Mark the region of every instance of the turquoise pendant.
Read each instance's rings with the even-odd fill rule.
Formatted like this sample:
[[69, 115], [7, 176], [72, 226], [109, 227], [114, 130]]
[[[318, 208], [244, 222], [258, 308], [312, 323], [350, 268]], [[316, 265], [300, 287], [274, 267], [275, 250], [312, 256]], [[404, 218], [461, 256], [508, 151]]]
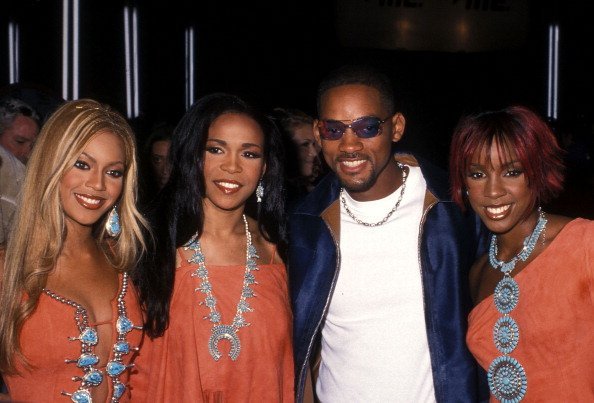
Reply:
[[511, 277], [506, 276], [498, 283], [494, 291], [494, 302], [496, 307], [499, 312], [503, 314], [507, 314], [513, 310], [516, 306], [519, 300], [519, 296], [520, 292], [519, 287], [515, 280]]
[[71, 395], [71, 401], [77, 403], [92, 403], [92, 400], [91, 395], [89, 391], [85, 389], [82, 389], [75, 392]]
[[129, 353], [130, 351], [130, 346], [128, 342], [124, 341], [119, 341], [117, 342], [116, 342], [113, 349], [115, 353], [124, 354], [124, 355]]
[[491, 364], [488, 371], [488, 383], [492, 394], [503, 403], [517, 403], [521, 401], [525, 395], [527, 388], [527, 379], [525, 371], [521, 364], [514, 358], [507, 356], [499, 356]]
[[91, 327], [86, 327], [81, 333], [78, 337], [71, 337], [68, 339], [72, 341], [75, 340], [79, 340], [84, 344], [91, 346], [95, 346], [98, 342], [98, 337], [97, 333], [95, 329]]
[[504, 354], [510, 354], [517, 346], [519, 339], [519, 328], [516, 322], [510, 316], [503, 316], [496, 323], [493, 330], [494, 343], [499, 351]]
[[231, 344], [231, 348], [229, 352], [229, 356], [234, 362], [238, 357], [241, 349], [240, 340], [237, 335], [236, 331], [232, 326], [226, 325], [218, 325], [213, 327], [211, 336], [209, 339], [209, 351], [214, 360], [218, 361], [222, 356], [218, 348], [218, 342], [222, 339], [228, 340]]
[[82, 378], [82, 379], [85, 385], [86, 384], [94, 386], [98, 386], [103, 380], [103, 376], [101, 372], [97, 370], [93, 369], [92, 370], [86, 373]]
[[105, 228], [108, 233], [111, 237], [114, 237], [120, 234], [121, 230], [120, 222], [119, 217], [117, 210], [117, 209], [114, 205], [114, 207], [109, 214], [105, 226]]
[[94, 354], [82, 354], [77, 361], [77, 366], [80, 368], [96, 365], [99, 361], [99, 358]]
[[120, 316], [119, 316], [116, 322], [116, 330], [121, 334], [126, 334], [132, 330], [133, 329], [142, 330], [142, 326], [135, 326], [126, 316], [122, 315]]
[[116, 377], [118, 376], [126, 370], [126, 366], [123, 364], [119, 362], [115, 361], [109, 361], [106, 367], [106, 370], [107, 374], [111, 377]]
[[123, 383], [119, 382], [116, 382], [114, 385], [114, 390], [113, 395], [115, 399], [119, 399], [124, 393], [126, 389], [126, 387]]

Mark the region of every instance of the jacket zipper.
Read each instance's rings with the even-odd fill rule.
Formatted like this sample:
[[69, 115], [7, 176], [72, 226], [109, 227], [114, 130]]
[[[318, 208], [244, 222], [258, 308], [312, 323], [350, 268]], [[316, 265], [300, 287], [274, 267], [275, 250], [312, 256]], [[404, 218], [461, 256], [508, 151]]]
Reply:
[[[418, 261], [420, 273], [423, 305], [423, 309], [424, 317], [426, 317], [426, 310], [427, 312], [425, 293], [425, 286], [423, 272], [423, 267], [421, 257], [421, 248], [422, 238], [424, 231], [424, 224], [426, 220], [427, 215], [432, 208], [439, 202], [435, 201], [427, 206], [427, 207], [424, 211], [420, 221], [419, 235], [417, 245], [418, 243]], [[427, 337], [428, 347], [430, 355], [430, 363], [432, 371], [432, 378], [433, 376], [433, 364], [431, 352], [431, 345], [429, 341], [429, 331], [428, 326], [426, 321], [425, 328], [427, 333]], [[435, 380], [433, 379], [434, 392], [436, 393], [435, 384]], [[437, 399], [437, 396], [434, 397]]]
[[[309, 343], [304, 363], [300, 370], [299, 381], [299, 394], [297, 397], [297, 401], [302, 401], [303, 397], [303, 388], [300, 386], [303, 382], [304, 372], [309, 362], [309, 358], [311, 353], [313, 342], [320, 326], [326, 315], [329, 307], [329, 304], [335, 288], [336, 282], [340, 267], [340, 250], [338, 241], [337, 241], [334, 233], [326, 221], [324, 219], [324, 222], [330, 233], [334, 242], [336, 250], [337, 255], [335, 273], [332, 281], [331, 288], [328, 295], [321, 317], [317, 324], [312, 337]], [[315, 386], [312, 379], [312, 388], [315, 392]]]

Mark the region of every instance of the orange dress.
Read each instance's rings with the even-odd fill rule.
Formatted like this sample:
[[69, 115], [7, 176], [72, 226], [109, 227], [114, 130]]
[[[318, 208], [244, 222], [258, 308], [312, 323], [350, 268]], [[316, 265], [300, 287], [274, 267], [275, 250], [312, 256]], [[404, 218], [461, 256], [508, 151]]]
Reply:
[[[152, 340], [147, 337], [136, 362], [139, 373], [145, 379], [139, 389], [146, 386], [146, 395], [140, 401], [162, 402], [294, 402], [294, 376], [292, 346], [292, 317], [289, 300], [286, 267], [282, 264], [258, 264], [259, 270], [254, 272], [257, 283], [251, 286], [256, 296], [247, 300], [254, 311], [244, 313], [244, 319], [251, 324], [238, 330], [241, 347], [240, 354], [235, 362], [228, 355], [230, 344], [224, 339], [217, 344], [223, 356], [216, 362], [208, 351], [208, 341], [211, 335], [212, 323], [204, 318], [210, 311], [203, 303], [205, 294], [196, 290], [201, 280], [192, 274], [198, 267], [182, 259], [181, 266], [177, 268], [170, 310], [170, 325], [163, 336]], [[235, 314], [242, 287], [245, 266], [212, 266], [206, 263], [208, 274], [217, 303], [216, 308], [222, 315], [221, 324], [230, 324]]]
[[[518, 306], [509, 314], [519, 326], [519, 344], [509, 355], [519, 361], [525, 370], [527, 378], [527, 390], [524, 401], [531, 402], [594, 402], [594, 221], [575, 219], [567, 224], [548, 247], [527, 266], [514, 277], [519, 286], [520, 292]], [[481, 366], [487, 371], [493, 359], [500, 355], [493, 342], [493, 327], [500, 315], [496, 309], [491, 295], [476, 306], [470, 313], [467, 340], [468, 347]], [[492, 395], [491, 401], [496, 401]]]
[[[60, 392], [71, 393], [80, 387], [80, 381], [73, 381], [72, 378], [81, 376], [84, 372], [74, 363], [65, 363], [65, 359], [78, 359], [81, 354], [81, 344], [79, 340], [69, 341], [68, 337], [78, 337], [80, 332], [75, 321], [75, 308], [50, 297], [46, 293], [41, 293], [36, 309], [24, 324], [20, 336], [21, 349], [33, 369], [18, 368], [20, 375], [4, 376], [12, 402], [67, 402], [71, 399]], [[132, 286], [131, 280], [128, 280], [128, 288], [124, 299], [127, 317], [136, 325], [142, 325], [142, 315], [137, 295]], [[113, 315], [111, 322], [96, 324], [90, 323], [89, 326], [114, 326], [112, 345], [116, 342], [117, 335], [115, 324], [118, 317], [117, 296], [121, 292], [122, 276], [120, 275], [120, 289], [111, 302]], [[143, 332], [134, 328], [125, 337], [132, 348], [140, 346], [142, 342]], [[113, 392], [111, 378], [105, 374], [105, 362], [101, 362], [96, 366], [103, 374], [103, 382], [108, 384], [108, 402]], [[119, 377], [120, 381], [127, 386], [134, 382], [135, 375], [130, 375], [130, 370], [126, 370]], [[136, 355], [133, 351], [123, 357], [123, 364], [130, 365]], [[124, 395], [120, 398], [120, 402], [131, 401], [130, 388], [127, 387]]]

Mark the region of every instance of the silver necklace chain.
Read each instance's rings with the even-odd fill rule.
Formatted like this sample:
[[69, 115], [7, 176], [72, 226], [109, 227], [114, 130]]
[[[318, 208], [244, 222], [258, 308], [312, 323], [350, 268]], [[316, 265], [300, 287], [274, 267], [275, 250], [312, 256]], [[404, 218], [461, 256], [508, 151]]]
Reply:
[[408, 173], [403, 164], [399, 162], [397, 162], [398, 167], [402, 170], [402, 182], [400, 194], [398, 199], [395, 205], [382, 220], [374, 223], [365, 222], [354, 215], [348, 207], [344, 195], [345, 190], [342, 187], [340, 191], [340, 196], [341, 202], [346, 212], [356, 223], [369, 227], [374, 227], [382, 225], [396, 212], [403, 198], [404, 193], [406, 185], [406, 181], [408, 176]]
[[211, 355], [216, 362], [223, 356], [218, 349], [218, 342], [222, 339], [228, 340], [231, 344], [231, 349], [229, 353], [230, 358], [234, 361], [238, 358], [240, 351], [240, 340], [237, 333], [241, 327], [250, 326], [243, 316], [244, 313], [253, 311], [246, 299], [256, 296], [250, 285], [257, 284], [253, 271], [259, 270], [256, 263], [258, 257], [256, 249], [252, 244], [252, 240], [248, 225], [247, 218], [243, 215], [246, 237], [246, 263], [241, 294], [237, 305], [236, 312], [231, 325], [226, 325], [221, 323], [222, 315], [217, 309], [217, 301], [212, 291], [212, 284], [209, 280], [208, 273], [205, 263], [205, 257], [201, 249], [199, 238], [197, 232], [184, 246], [185, 251], [189, 249], [194, 252], [192, 256], [186, 260], [190, 263], [197, 264], [198, 268], [191, 275], [200, 278], [201, 282], [199, 286], [196, 290], [205, 294], [205, 300], [199, 304], [205, 304], [211, 312], [203, 318], [209, 320], [214, 324], [208, 346]]

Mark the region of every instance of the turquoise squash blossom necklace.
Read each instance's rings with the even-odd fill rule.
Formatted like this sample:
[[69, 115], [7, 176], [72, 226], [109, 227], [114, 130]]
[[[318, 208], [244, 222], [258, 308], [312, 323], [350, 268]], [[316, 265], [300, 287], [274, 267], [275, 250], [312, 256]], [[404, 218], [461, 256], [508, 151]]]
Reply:
[[211, 312], [203, 318], [208, 320], [214, 324], [208, 343], [209, 352], [214, 360], [218, 361], [222, 356], [218, 348], [218, 342], [223, 339], [228, 340], [231, 344], [229, 356], [233, 361], [237, 360], [241, 350], [241, 346], [239, 337], [237, 333], [240, 328], [250, 325], [243, 316], [244, 313], [253, 311], [246, 299], [256, 296], [250, 285], [257, 284], [253, 271], [259, 270], [256, 263], [258, 257], [256, 249], [252, 244], [252, 240], [248, 225], [247, 219], [244, 213], [242, 217], [244, 222], [246, 237], [246, 263], [241, 294], [237, 305], [235, 317], [230, 325], [222, 324], [222, 315], [216, 308], [217, 301], [212, 291], [212, 285], [208, 277], [208, 271], [205, 264], [205, 258], [202, 252], [200, 243], [197, 232], [184, 246], [185, 250], [191, 249], [194, 253], [187, 261], [198, 265], [198, 267], [191, 276], [200, 278], [201, 282], [199, 286], [196, 290], [205, 294], [205, 300], [199, 304], [205, 304]]
[[[81, 354], [78, 358], [66, 359], [65, 363], [74, 364], [83, 371], [81, 376], [73, 377], [73, 381], [80, 382], [79, 388], [72, 393], [61, 391], [62, 395], [69, 396], [72, 402], [79, 403], [92, 403], [91, 388], [96, 387], [102, 383], [104, 378], [103, 373], [97, 366], [100, 358], [95, 354], [94, 349], [99, 342], [99, 337], [96, 328], [89, 323], [89, 317], [86, 309], [81, 305], [50, 290], [44, 288], [43, 292], [52, 298], [75, 309], [75, 319], [77, 327], [80, 332], [78, 336], [69, 337], [68, 341], [81, 341]], [[113, 390], [110, 403], [118, 403], [128, 387], [120, 381], [120, 375], [134, 364], [125, 365], [122, 357], [133, 351], [137, 351], [139, 347], [132, 347], [127, 340], [127, 334], [133, 330], [142, 330], [142, 326], [135, 326], [127, 316], [125, 297], [127, 292], [129, 280], [128, 273], [123, 273], [121, 289], [117, 297], [117, 306], [118, 316], [116, 323], [117, 337], [112, 349], [113, 355], [106, 366], [105, 371], [111, 380]]]
[[510, 315], [511, 311], [517, 306], [519, 299], [519, 287], [516, 281], [511, 277], [511, 272], [519, 260], [526, 261], [532, 253], [539, 238], [546, 227], [547, 220], [543, 212], [539, 208], [539, 219], [532, 233], [524, 239], [522, 250], [508, 262], [504, 262], [497, 259], [497, 236], [492, 234], [489, 251], [489, 262], [492, 267], [501, 271], [504, 275], [495, 288], [494, 295], [495, 307], [502, 315], [494, 325], [493, 332], [494, 343], [501, 355], [494, 359], [490, 365], [487, 375], [490, 391], [495, 397], [503, 403], [517, 403], [523, 399], [527, 390], [527, 377], [524, 369], [520, 362], [509, 355], [517, 346], [519, 339], [519, 328], [516, 322]]

